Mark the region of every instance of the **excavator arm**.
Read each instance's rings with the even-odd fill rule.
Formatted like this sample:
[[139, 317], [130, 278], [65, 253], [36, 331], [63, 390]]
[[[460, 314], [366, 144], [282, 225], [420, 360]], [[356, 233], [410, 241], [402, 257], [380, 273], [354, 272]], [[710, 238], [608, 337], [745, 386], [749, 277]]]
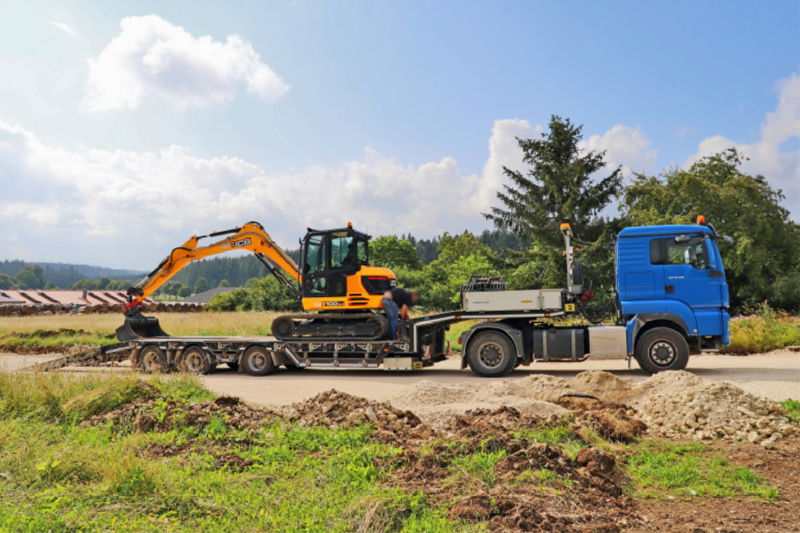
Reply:
[[[145, 336], [166, 336], [155, 318], [141, 316], [141, 308], [144, 300], [173, 277], [190, 262], [217, 254], [238, 250], [250, 250], [262, 261], [269, 271], [299, 299], [302, 297], [300, 289], [302, 278], [300, 270], [293, 260], [275, 243], [258, 222], [248, 222], [241, 227], [200, 236], [194, 236], [181, 246], [176, 248], [160, 263], [158, 267], [136, 285], [128, 289], [128, 303], [123, 309], [127, 322], [117, 330], [119, 340], [130, 340]], [[224, 235], [230, 235], [224, 239], [205, 246], [198, 246], [198, 242], [205, 238], [218, 237]], [[296, 281], [296, 286], [282, 273], [285, 272]]]

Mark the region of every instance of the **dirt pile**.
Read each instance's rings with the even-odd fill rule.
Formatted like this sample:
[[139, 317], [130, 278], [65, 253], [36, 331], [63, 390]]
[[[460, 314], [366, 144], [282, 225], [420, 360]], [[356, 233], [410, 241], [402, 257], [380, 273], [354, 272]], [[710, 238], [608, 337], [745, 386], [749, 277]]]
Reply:
[[[69, 304], [47, 303], [49, 304], [0, 305], [0, 317], [5, 316], [15, 317], [28, 316], [48, 316], [62, 314], [98, 314], [121, 313], [123, 304], [113, 303], [107, 303], [88, 305], [76, 308]], [[144, 305], [144, 312], [178, 312], [185, 313], [206, 311], [204, 304], [196, 303], [170, 302], [149, 302]]]
[[[431, 441], [424, 447], [404, 447], [406, 454], [404, 463], [392, 471], [393, 484], [398, 484], [408, 492], [421, 491], [439, 504], [451, 506], [448, 513], [451, 518], [472, 521], [489, 520], [490, 531], [619, 531], [619, 524], [635, 523], [641, 520], [633, 511], [633, 504], [621, 491], [615, 456], [592, 448], [584, 448], [573, 458], [568, 457], [561, 447], [537, 441], [536, 430], [547, 431], [557, 426], [580, 438], [580, 430], [589, 424], [598, 422], [590, 415], [571, 422], [554, 415], [546, 419], [522, 414], [510, 406], [492, 410], [478, 409], [454, 417], [454, 423], [446, 429], [448, 439]], [[466, 455], [482, 453], [502, 454], [490, 473], [480, 481], [458, 461]], [[628, 418], [623, 409], [622, 419]]]
[[[389, 402], [396, 407], [403, 409], [411, 409], [425, 422], [433, 427], [442, 428], [452, 424], [457, 416], [478, 408], [496, 409], [503, 406], [512, 407], [527, 415], [547, 418], [552, 415], [559, 415], [568, 412], [563, 407], [538, 399], [532, 394], [521, 394], [522, 389], [516, 384], [527, 379], [516, 381], [489, 381], [482, 383], [445, 384], [424, 380], [410, 386], [389, 398]], [[553, 394], [553, 401], [562, 394]]]
[[361, 424], [372, 423], [378, 428], [378, 435], [388, 442], [400, 439], [426, 439], [433, 434], [431, 428], [426, 425], [412, 412], [395, 408], [388, 403], [373, 401], [332, 390], [318, 394], [316, 397], [286, 407], [278, 412], [289, 421], [296, 422], [301, 426], [326, 427], [333, 429], [348, 428]]
[[730, 440], [748, 440], [753, 443], [759, 443], [767, 449], [772, 449], [779, 438], [800, 433], [800, 428], [786, 417], [787, 412], [777, 403], [759, 398], [731, 384], [705, 379], [684, 371], [660, 373], [634, 386], [632, 390], [634, 394], [626, 401], [640, 410], [643, 420], [647, 422], [653, 434], [670, 437], [682, 437], [688, 434], [696, 439], [711, 439], [717, 437]]
[[106, 413], [87, 418], [81, 424], [91, 426], [110, 424], [116, 430], [158, 431], [162, 432], [181, 427], [204, 427], [215, 417], [221, 419], [229, 426], [238, 430], [258, 428], [263, 422], [274, 420], [279, 417], [274, 411], [248, 406], [237, 398], [222, 396], [213, 401], [193, 402], [184, 403], [159, 397], [138, 398]]

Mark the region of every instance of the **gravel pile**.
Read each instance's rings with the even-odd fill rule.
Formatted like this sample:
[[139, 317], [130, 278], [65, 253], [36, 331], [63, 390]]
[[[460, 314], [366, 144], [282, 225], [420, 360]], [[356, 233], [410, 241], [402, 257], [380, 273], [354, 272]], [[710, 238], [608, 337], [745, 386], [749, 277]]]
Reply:
[[685, 371], [659, 373], [645, 381], [634, 385], [631, 392], [635, 393], [634, 397], [627, 400], [629, 404], [637, 408], [643, 420], [648, 424], [651, 433], [671, 437], [690, 435], [699, 440], [717, 438], [732, 440], [748, 440], [754, 444], [759, 443], [767, 449], [773, 449], [778, 439], [800, 432], [798, 426], [789, 422], [786, 410], [777, 403], [759, 398], [731, 384], [702, 378]]

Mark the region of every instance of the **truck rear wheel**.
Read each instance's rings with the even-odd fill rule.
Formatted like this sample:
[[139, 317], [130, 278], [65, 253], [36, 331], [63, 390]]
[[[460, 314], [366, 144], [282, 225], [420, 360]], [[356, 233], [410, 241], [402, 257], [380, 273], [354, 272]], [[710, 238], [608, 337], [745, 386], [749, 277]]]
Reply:
[[252, 346], [246, 350], [242, 357], [242, 364], [245, 372], [254, 376], [263, 376], [272, 373], [275, 367], [274, 363], [270, 354], [267, 350], [260, 346]]
[[637, 341], [636, 352], [636, 358], [641, 369], [648, 374], [653, 374], [667, 370], [682, 370], [687, 366], [689, 355], [689, 347], [685, 338], [675, 330], [665, 327], [658, 327], [650, 330], [641, 335]]
[[515, 368], [517, 360], [516, 351], [511, 341], [504, 334], [494, 331], [484, 331], [476, 334], [469, 342], [467, 353], [467, 362], [474, 373], [482, 377], [501, 377], [507, 375]]
[[165, 353], [157, 346], [147, 346], [142, 351], [139, 357], [139, 369], [146, 373], [158, 373], [168, 371], [167, 359]]
[[179, 370], [186, 373], [197, 375], [205, 375], [211, 372], [214, 366], [210, 355], [200, 347], [195, 346], [187, 349], [183, 352], [177, 365]]

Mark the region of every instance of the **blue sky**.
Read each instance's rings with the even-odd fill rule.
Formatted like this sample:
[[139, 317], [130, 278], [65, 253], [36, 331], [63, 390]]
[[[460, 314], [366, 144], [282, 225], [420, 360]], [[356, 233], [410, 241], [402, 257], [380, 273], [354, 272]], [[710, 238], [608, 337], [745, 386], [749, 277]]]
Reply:
[[324, 227], [351, 221], [375, 234], [412, 232], [418, 237], [488, 227], [479, 214], [490, 207], [503, 180], [501, 165], [522, 168], [513, 136], [536, 136], [555, 113], [584, 125], [586, 149], [606, 149], [609, 164], [656, 174], [669, 165], [688, 165], [698, 157], [734, 144], [750, 155], [749, 172], [762, 174], [788, 194], [785, 204], [798, 220], [800, 199], [800, 4], [794, 2], [557, 3], [553, 2], [239, 2], [234, 5], [208, 2], [60, 2], [12, 2], [0, 5], [0, 180], [6, 193], [0, 199], [0, 259], [83, 262], [146, 269], [191, 235], [256, 219], [281, 243], [292, 247], [308, 225]]

